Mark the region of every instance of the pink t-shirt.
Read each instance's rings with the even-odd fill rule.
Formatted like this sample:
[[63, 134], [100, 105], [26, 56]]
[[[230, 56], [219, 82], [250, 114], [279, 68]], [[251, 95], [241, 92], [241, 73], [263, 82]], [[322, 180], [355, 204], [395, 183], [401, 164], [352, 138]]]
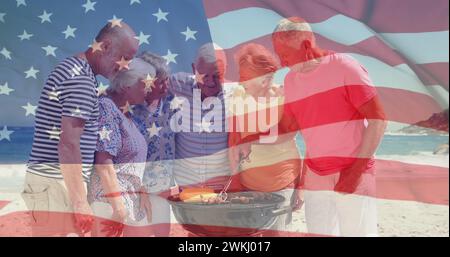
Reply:
[[[358, 108], [373, 98], [376, 94], [376, 90], [372, 84], [367, 71], [354, 59], [348, 55], [335, 53], [323, 58], [321, 64], [311, 72], [303, 73], [291, 71], [285, 78], [285, 93], [286, 97], [285, 114], [294, 116], [297, 121], [306, 145], [306, 163], [310, 169], [321, 175], [333, 174], [351, 166], [358, 156], [359, 148], [363, 138], [363, 133], [367, 124], [364, 117], [358, 112]], [[366, 157], [370, 159], [367, 170], [373, 166], [373, 157]]]

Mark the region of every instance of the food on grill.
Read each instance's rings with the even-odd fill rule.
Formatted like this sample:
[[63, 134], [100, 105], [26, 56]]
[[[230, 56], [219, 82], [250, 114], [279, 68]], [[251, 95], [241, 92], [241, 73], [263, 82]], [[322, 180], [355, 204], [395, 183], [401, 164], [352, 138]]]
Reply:
[[225, 199], [221, 197], [220, 198], [218, 194], [215, 194], [217, 195], [208, 198], [207, 196], [207, 198], [203, 198], [202, 202], [206, 204], [217, 204], [226, 203], [226, 199]]
[[201, 194], [197, 194], [184, 200], [184, 202], [191, 203], [208, 203], [212, 204], [214, 203], [218, 203], [216, 199], [218, 199], [218, 194], [214, 193], [203, 193]]
[[181, 201], [194, 203], [197, 202], [203, 202], [208, 199], [212, 198], [216, 198], [217, 196], [213, 189], [207, 188], [186, 188], [180, 193], [179, 197]]
[[270, 194], [259, 192], [245, 192], [229, 193], [224, 197], [220, 197], [219, 194], [215, 193], [213, 189], [207, 188], [187, 188], [182, 191], [179, 196], [179, 199], [184, 202], [189, 203], [217, 204], [221, 204], [232, 203], [242, 204], [259, 203], [269, 201], [272, 199], [272, 195]]
[[236, 196], [236, 197], [230, 199], [230, 202], [233, 203], [241, 203], [246, 204], [251, 202], [249, 201], [254, 199], [251, 198], [243, 196], [241, 197]]
[[240, 193], [233, 193], [228, 196], [228, 200], [232, 203], [239, 203], [246, 204], [250, 203], [263, 202], [271, 199], [271, 195], [260, 192], [244, 192]]

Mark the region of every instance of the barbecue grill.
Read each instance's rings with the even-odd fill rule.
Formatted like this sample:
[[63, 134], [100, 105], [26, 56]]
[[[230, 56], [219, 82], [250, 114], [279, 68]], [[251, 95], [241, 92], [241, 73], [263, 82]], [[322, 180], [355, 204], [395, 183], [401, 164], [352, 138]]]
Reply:
[[[169, 197], [169, 203], [171, 204], [174, 215], [178, 222], [188, 231], [198, 236], [216, 236], [220, 237], [233, 236], [255, 236], [270, 228], [276, 221], [279, 216], [292, 210], [291, 206], [285, 207], [280, 207], [285, 199], [283, 196], [272, 193], [262, 193], [264, 200], [247, 203], [239, 203], [229, 202], [216, 204], [183, 202], [179, 199], [179, 195], [174, 195]], [[230, 193], [228, 197], [238, 197], [248, 195], [244, 192], [238, 193]]]

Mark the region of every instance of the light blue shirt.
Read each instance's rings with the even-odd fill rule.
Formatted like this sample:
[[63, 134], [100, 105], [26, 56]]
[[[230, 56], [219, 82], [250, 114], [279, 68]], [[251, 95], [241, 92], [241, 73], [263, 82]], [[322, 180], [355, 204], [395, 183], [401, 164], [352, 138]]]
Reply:
[[173, 161], [175, 157], [175, 135], [170, 126], [170, 120], [175, 111], [170, 110], [170, 104], [173, 98], [173, 95], [169, 95], [160, 100], [156, 108], [152, 110], [145, 104], [137, 105], [133, 107], [133, 112], [132, 117], [140, 131], [144, 136], [148, 146], [146, 167], [143, 179], [143, 183], [146, 187], [148, 192], [155, 193], [169, 189], [173, 182]]
[[[230, 174], [230, 170], [228, 156], [228, 138], [224, 97], [222, 93], [216, 98], [206, 98], [201, 105], [197, 104], [194, 107], [195, 90], [199, 95], [200, 91], [196, 83], [193, 75], [185, 73], [177, 73], [171, 77], [169, 87], [175, 96], [188, 101], [190, 106], [181, 106], [179, 111], [174, 116], [181, 115], [186, 117], [190, 117], [190, 123], [186, 124], [178, 122], [174, 122], [178, 132], [181, 128], [183, 131], [176, 133], [175, 140], [176, 149], [175, 153], [174, 176], [176, 183], [181, 186], [192, 185], [209, 181], [208, 186], [220, 188], [225, 184]], [[208, 117], [214, 117], [218, 120], [213, 119], [209, 126], [202, 126], [202, 119], [205, 118], [203, 123], [211, 121]], [[213, 182], [211, 180], [214, 178], [223, 178]], [[202, 114], [196, 117], [195, 112]]]

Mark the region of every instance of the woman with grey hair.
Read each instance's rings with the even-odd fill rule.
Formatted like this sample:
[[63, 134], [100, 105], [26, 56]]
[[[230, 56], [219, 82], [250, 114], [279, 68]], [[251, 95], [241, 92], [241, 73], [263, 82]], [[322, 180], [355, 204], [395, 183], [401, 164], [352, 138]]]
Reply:
[[88, 187], [88, 198], [95, 216], [106, 220], [97, 219], [94, 223], [93, 236], [136, 236], [136, 230], [132, 231], [127, 225], [137, 225], [144, 221], [146, 215], [151, 216], [140, 207], [142, 183], [146, 159], [147, 145], [143, 136], [131, 118], [130, 106], [143, 103], [146, 95], [148, 78], [156, 76], [155, 68], [140, 58], [134, 58], [127, 69], [123, 68], [111, 82], [111, 87], [99, 99], [99, 108], [100, 116], [98, 121], [99, 133], [95, 156], [95, 171], [92, 175]]
[[160, 193], [169, 190], [173, 182], [172, 173], [173, 162], [175, 155], [175, 144], [174, 133], [170, 126], [170, 120], [175, 111], [170, 108], [171, 102], [175, 96], [167, 93], [167, 89], [170, 72], [165, 60], [159, 56], [149, 52], [144, 52], [138, 56], [156, 68], [156, 76], [151, 91], [148, 92], [145, 103], [133, 107], [133, 119], [144, 136], [148, 145], [147, 160], [143, 183], [149, 198], [149, 202], [143, 202], [142, 205], [151, 210], [152, 216], [152, 230], [155, 236], [160, 237], [169, 236], [170, 228], [170, 206], [166, 199], [160, 196]]

